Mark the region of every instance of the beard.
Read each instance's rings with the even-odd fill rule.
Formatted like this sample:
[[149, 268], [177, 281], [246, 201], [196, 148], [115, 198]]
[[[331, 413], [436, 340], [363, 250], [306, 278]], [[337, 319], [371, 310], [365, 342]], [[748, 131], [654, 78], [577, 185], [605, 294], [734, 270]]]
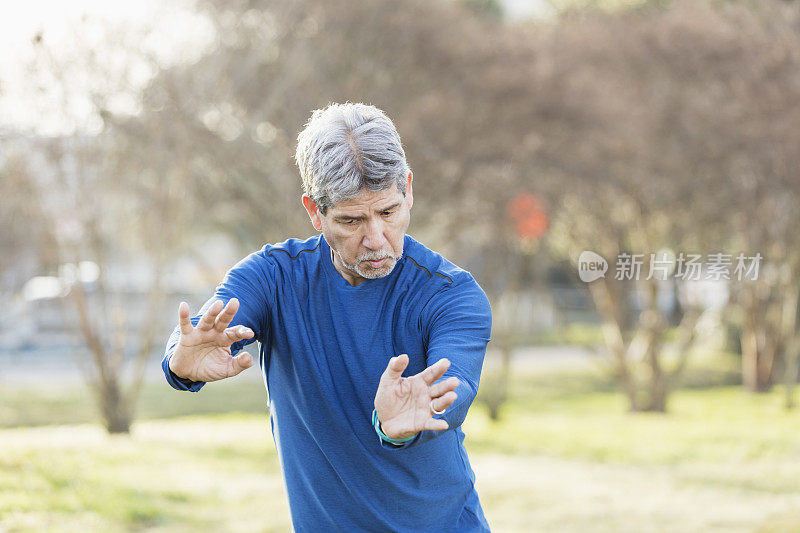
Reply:
[[[378, 251], [376, 252], [368, 252], [359, 256], [354, 264], [349, 264], [342, 259], [341, 262], [344, 268], [356, 273], [361, 277], [367, 279], [375, 279], [387, 276], [391, 273], [397, 262], [398, 258], [385, 251]], [[384, 264], [377, 268], [371, 267], [367, 261], [375, 261], [385, 259]]]

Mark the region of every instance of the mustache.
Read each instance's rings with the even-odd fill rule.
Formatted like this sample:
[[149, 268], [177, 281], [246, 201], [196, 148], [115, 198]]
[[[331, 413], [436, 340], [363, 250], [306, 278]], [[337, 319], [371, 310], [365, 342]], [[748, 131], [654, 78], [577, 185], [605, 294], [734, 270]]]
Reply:
[[390, 253], [385, 251], [377, 251], [373, 252], [368, 252], [363, 254], [358, 257], [358, 262], [367, 261], [375, 261], [388, 258], [389, 259], [395, 259], [397, 258]]

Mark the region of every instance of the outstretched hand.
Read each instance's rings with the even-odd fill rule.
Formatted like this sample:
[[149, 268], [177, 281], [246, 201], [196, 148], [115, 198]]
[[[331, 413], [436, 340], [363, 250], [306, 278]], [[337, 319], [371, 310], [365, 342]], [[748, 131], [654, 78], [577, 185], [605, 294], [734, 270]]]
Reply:
[[218, 300], [211, 305], [194, 328], [189, 318], [189, 308], [187, 303], [181, 302], [179, 309], [180, 338], [169, 361], [169, 369], [179, 377], [193, 381], [211, 382], [234, 376], [253, 365], [253, 360], [250, 354], [244, 351], [232, 358], [230, 345], [235, 342], [253, 337], [255, 332], [244, 326], [228, 327], [239, 308], [239, 301], [233, 297], [223, 308], [222, 301]]
[[409, 362], [408, 355], [402, 354], [390, 359], [387, 368], [381, 376], [374, 404], [383, 433], [390, 438], [404, 439], [424, 430], [445, 430], [449, 427], [446, 421], [433, 418], [433, 409], [440, 412], [449, 407], [456, 399], [458, 395], [453, 390], [461, 383], [455, 376], [434, 384], [446, 372], [450, 365], [449, 359], [442, 359], [414, 376], [401, 377]]

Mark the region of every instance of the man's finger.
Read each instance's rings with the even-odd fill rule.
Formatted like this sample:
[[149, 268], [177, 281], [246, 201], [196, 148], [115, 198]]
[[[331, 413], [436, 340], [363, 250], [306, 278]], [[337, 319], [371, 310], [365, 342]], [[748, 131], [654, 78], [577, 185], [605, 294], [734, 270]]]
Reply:
[[443, 376], [444, 373], [446, 372], [450, 365], [450, 360], [443, 358], [427, 368], [419, 374], [428, 385], [430, 385]]
[[208, 331], [212, 329], [216, 318], [223, 306], [221, 300], [215, 300], [212, 304], [203, 315], [197, 326], [197, 328], [204, 331]]
[[382, 379], [396, 380], [402, 377], [402, 374], [408, 365], [409, 359], [407, 354], [403, 354], [391, 358], [382, 376]]
[[228, 377], [231, 377], [237, 375], [246, 369], [253, 365], [253, 359], [251, 355], [246, 351], [242, 351], [236, 356], [231, 359], [231, 365], [230, 370]]
[[231, 344], [238, 341], [252, 338], [254, 334], [253, 330], [244, 326], [239, 325], [226, 329], [225, 332], [231, 342]]
[[187, 335], [191, 333], [194, 329], [192, 325], [189, 317], [190, 313], [188, 304], [185, 302], [181, 302], [179, 306], [179, 320], [180, 330], [182, 335]]
[[440, 412], [448, 408], [457, 398], [457, 393], [451, 391], [438, 398], [431, 400], [430, 404], [433, 409]]
[[429, 387], [429, 393], [431, 398], [437, 398], [443, 395], [448, 392], [456, 389], [460, 383], [459, 379], [456, 377], [451, 377], [445, 380], [435, 383]]
[[236, 314], [239, 308], [239, 301], [235, 298], [231, 298], [225, 306], [221, 313], [217, 317], [215, 321], [214, 328], [219, 332], [224, 332]]

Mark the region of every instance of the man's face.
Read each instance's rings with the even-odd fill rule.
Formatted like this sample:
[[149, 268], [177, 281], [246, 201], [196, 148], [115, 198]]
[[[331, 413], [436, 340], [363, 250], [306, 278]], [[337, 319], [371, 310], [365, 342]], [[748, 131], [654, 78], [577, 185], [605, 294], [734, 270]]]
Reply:
[[396, 186], [380, 191], [361, 190], [357, 197], [331, 206], [324, 216], [307, 196], [303, 196], [303, 202], [316, 229], [321, 230], [332, 251], [334, 267], [352, 285], [358, 285], [366, 279], [374, 279], [388, 275], [393, 269], [403, 252], [404, 237], [410, 221], [410, 209], [413, 203], [413, 197], [411, 183], [412, 177], [409, 173], [405, 197]]

